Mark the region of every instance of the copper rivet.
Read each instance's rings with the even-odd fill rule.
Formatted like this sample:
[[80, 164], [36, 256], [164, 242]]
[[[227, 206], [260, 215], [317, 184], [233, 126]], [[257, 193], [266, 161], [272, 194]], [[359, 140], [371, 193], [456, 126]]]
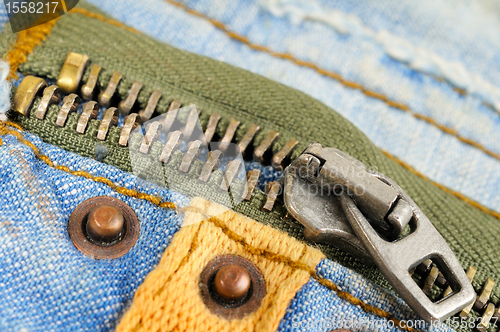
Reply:
[[79, 204], [72, 213], [68, 225], [68, 229], [69, 235], [76, 248], [86, 255], [98, 259], [112, 259], [120, 257], [127, 253], [135, 244], [139, 236], [139, 222], [133, 210], [125, 203], [117, 198], [105, 196], [100, 196], [88, 199]]
[[238, 300], [244, 297], [248, 292], [250, 288], [251, 282], [250, 276], [247, 271], [243, 266], [235, 264], [231, 264], [222, 267], [216, 274], [214, 282], [214, 289], [221, 298], [228, 300]]
[[118, 238], [124, 227], [124, 220], [121, 211], [112, 205], [103, 204], [94, 208], [88, 215], [86, 229], [89, 236], [95, 240], [108, 242]]
[[200, 280], [199, 284], [200, 290], [204, 303], [212, 313], [226, 319], [241, 319], [245, 316], [255, 311], [260, 307], [261, 303], [267, 292], [266, 287], [266, 282], [263, 275], [257, 266], [247, 259], [236, 255], [223, 255], [217, 257], [210, 261], [200, 274]]

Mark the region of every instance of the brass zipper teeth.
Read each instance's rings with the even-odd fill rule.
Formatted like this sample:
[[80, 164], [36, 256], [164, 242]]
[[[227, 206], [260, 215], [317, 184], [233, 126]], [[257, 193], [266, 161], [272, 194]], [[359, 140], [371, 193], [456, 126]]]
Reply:
[[[58, 83], [71, 82], [70, 86], [73, 87], [71, 91], [67, 88], [62, 88], [63, 91], [73, 96], [79, 86], [88, 63], [88, 56], [69, 52], [58, 77]], [[120, 113], [127, 116], [124, 127], [120, 136], [119, 145], [126, 147], [131, 130], [138, 124], [131, 125], [130, 113], [136, 102], [143, 85], [142, 83], [135, 81], [130, 88], [126, 97], [117, 104], [117, 108]], [[107, 86], [102, 88], [98, 96], [99, 106], [109, 107], [124, 76], [118, 72], [114, 72], [109, 80]], [[80, 89], [82, 98], [88, 100], [92, 99], [96, 94], [99, 76], [103, 68], [97, 64], [92, 64], [87, 81]], [[270, 158], [272, 167], [281, 171], [289, 163], [287, 159], [299, 142], [292, 138], [282, 148]], [[254, 160], [264, 163], [268, 160], [266, 156], [279, 136], [278, 132], [271, 130], [259, 146], [255, 147], [253, 156]], [[154, 113], [162, 96], [161, 92], [154, 90], [149, 97], [146, 107], [138, 112], [134, 120], [141, 123], [148, 121]], [[168, 132], [176, 119], [178, 109], [182, 106], [182, 102], [178, 100], [172, 100], [167, 115], [161, 126], [163, 132]], [[261, 127], [252, 123], [238, 145], [242, 155], [249, 146]], [[221, 116], [214, 113], [210, 118], [205, 133], [205, 140], [207, 144], [211, 142], [217, 129]], [[230, 121], [220, 142], [229, 143], [233, 141], [236, 132], [241, 122], [234, 118]], [[56, 92], [60, 96], [61, 89], [54, 86], [43, 93], [44, 104], [40, 106], [45, 109], [52, 103], [57, 103], [60, 101], [54, 96]], [[193, 112], [189, 117], [183, 133], [185, 137], [189, 137], [196, 125], [199, 116]], [[141, 146], [141, 152], [146, 153], [149, 148], [149, 144], [155, 136], [154, 129], [160, 126], [151, 128], [151, 133], [145, 135], [149, 138], [147, 146]], [[84, 128], [92, 117], [84, 117], [80, 127]], [[98, 139], [105, 138], [107, 125], [103, 125], [102, 131]], [[72, 107], [78, 108], [76, 101]], [[64, 83], [64, 87], [69, 85]], [[67, 113], [74, 110], [70, 109]]]
[[[493, 323], [500, 324], [498, 321], [500, 318], [500, 308], [496, 307], [494, 303], [490, 301], [491, 294], [495, 285], [495, 281], [488, 277], [480, 291], [477, 291], [477, 296], [475, 302], [470, 305], [457, 314], [459, 318], [465, 319], [470, 317], [471, 311], [475, 311], [481, 317], [475, 326], [477, 330], [482, 332], [486, 331], [489, 325]], [[420, 276], [423, 283], [422, 289], [429, 297], [436, 285], [440, 290], [444, 289], [440, 296], [442, 299], [452, 293], [451, 287], [447, 285], [447, 281], [436, 266], [433, 265], [431, 260], [427, 260], [419, 265], [414, 271], [416, 275]], [[469, 266], [466, 273], [470, 281], [472, 282], [478, 270], [472, 266]]]
[[[173, 100], [166, 115], [162, 121], [149, 122], [139, 147], [138, 151], [145, 155], [149, 154], [152, 144], [158, 140], [162, 132], [168, 132], [167, 140], [162, 149], [158, 160], [166, 164], [175, 151], [179, 149], [182, 138], [190, 143], [177, 171], [187, 173], [193, 163], [198, 157], [205, 143], [200, 140], [189, 141], [197, 125], [199, 117], [199, 110], [192, 108], [183, 129], [169, 132], [178, 115], [182, 103], [178, 100]], [[55, 126], [62, 127], [66, 126], [69, 115], [77, 112], [81, 99], [76, 93], [70, 93], [64, 98], [60, 107], [62, 89], [56, 85], [47, 86], [46, 82], [41, 78], [27, 76], [21, 84], [26, 86], [20, 86], [19, 93], [23, 93], [27, 88], [32, 90], [29, 101], [31, 106], [36, 96], [41, 95], [40, 101], [34, 110], [36, 119], [44, 121], [48, 108], [52, 105], [59, 106]], [[111, 127], [118, 124], [119, 109], [115, 107], [110, 107], [104, 112], [102, 120], [96, 120], [99, 109], [99, 103], [95, 101], [88, 101], [82, 108], [82, 113], [77, 116], [77, 125], [75, 129], [78, 134], [85, 134], [91, 120], [98, 121], [99, 125], [95, 138], [99, 141], [106, 141]], [[253, 159], [264, 164], [271, 161], [275, 169], [282, 170], [290, 161], [286, 159], [299, 142], [292, 138], [280, 151], [269, 157], [273, 145], [280, 134], [271, 129], [262, 142], [254, 148]], [[227, 145], [221, 144], [221, 149], [210, 151], [199, 175], [199, 180], [207, 183], [213, 171], [217, 170]], [[142, 111], [138, 113], [130, 113], [125, 118], [123, 127], [121, 127], [118, 145], [122, 147], [127, 147], [131, 133], [139, 125]], [[222, 181], [219, 186], [221, 190], [228, 191], [230, 186], [237, 176], [242, 166], [241, 160], [236, 159], [227, 163]], [[260, 171], [256, 169], [247, 172], [243, 194], [243, 200], [250, 200], [260, 177]], [[262, 210], [271, 212], [280, 192], [280, 183], [276, 181], [268, 184], [266, 188], [266, 200]], [[243, 155], [253, 144], [253, 139], [259, 131], [260, 127], [252, 123], [240, 141], [236, 143]], [[208, 145], [213, 140], [222, 117], [214, 112], [210, 117], [203, 135]], [[99, 95], [99, 100], [109, 105], [121, 75], [113, 74], [109, 84]], [[241, 123], [233, 117], [227, 126], [219, 143], [229, 143], [235, 141], [236, 132]], [[94, 94], [90, 86], [86, 83], [82, 88], [82, 94]], [[132, 102], [130, 95], [120, 104], [128, 108]], [[135, 97], [140, 86], [136, 84], [130, 91]], [[97, 78], [92, 78], [88, 80], [94, 86]], [[91, 72], [97, 73], [99, 70], [92, 68]], [[160, 98], [156, 95], [153, 99], [157, 102]], [[23, 114], [27, 117], [29, 108]]]
[[[74, 53], [69, 53], [58, 78], [58, 84], [62, 86], [53, 85], [48, 87], [43, 79], [35, 77], [28, 77], [27, 87], [23, 88], [24, 94], [14, 97], [17, 112], [28, 116], [34, 99], [44, 89], [34, 117], [43, 121], [49, 105], [59, 105], [61, 98], [61, 91], [69, 93], [64, 99], [57, 115], [56, 126], [64, 127], [69, 114], [77, 111], [80, 97], [74, 93], [79, 85], [88, 60], [87, 56]], [[107, 108], [100, 123], [96, 138], [102, 141], [106, 140], [109, 127], [117, 125], [118, 113], [126, 115], [118, 142], [120, 147], [127, 147], [130, 135], [139, 124], [150, 119], [153, 114], [162, 95], [157, 89], [152, 92], [145, 108], [137, 113], [130, 113], [144, 84], [136, 81], [131, 86], [126, 98], [120, 101], [116, 107]], [[168, 132], [177, 118], [178, 112], [183, 102], [173, 99], [162, 123], [156, 121], [149, 124], [138, 151], [148, 155], [152, 143], [158, 140], [161, 131], [169, 133], [158, 160], [168, 165], [171, 155], [179, 148], [182, 137], [189, 139], [198, 120], [199, 112], [195, 107], [188, 116], [184, 130]], [[278, 132], [270, 130], [258, 147], [253, 146], [253, 139], [260, 129], [258, 125], [252, 123], [237, 144], [242, 154], [250, 147], [254, 147], [253, 160], [264, 163], [270, 160], [274, 169], [282, 170], [290, 163], [289, 156], [299, 142], [291, 138], [280, 151], [269, 157], [272, 146], [279, 136]], [[492, 321], [496, 322], [500, 317], [500, 311], [490, 299], [495, 282], [489, 277], [477, 295], [476, 301], [457, 315], [462, 318], [469, 318], [472, 310], [482, 316], [475, 329], [484, 332]], [[119, 84], [123, 77], [120, 73], [114, 71], [107, 86], [98, 94], [98, 102], [90, 101], [85, 104], [78, 118], [76, 133], [84, 134], [89, 121], [97, 118], [99, 105], [109, 107]], [[445, 288], [440, 294], [441, 299], [453, 293], [445, 278], [431, 260], [427, 260], [416, 267], [411, 273], [420, 277], [422, 291], [429, 296], [437, 288]], [[219, 167], [224, 151], [214, 150], [209, 152], [198, 177], [201, 182], [207, 182], [213, 171]], [[93, 63], [87, 82], [81, 88], [82, 99], [90, 100], [95, 96], [102, 67]], [[183, 156], [179, 168], [179, 172], [188, 172], [192, 164], [198, 157], [202, 143], [199, 139], [189, 142], [187, 150]], [[227, 191], [234, 180], [241, 166], [241, 161], [235, 159], [227, 163], [219, 189]], [[242, 200], [251, 200], [260, 176], [260, 169], [247, 171]], [[277, 181], [266, 184], [266, 200], [261, 209], [268, 212], [272, 211], [282, 185]], [[204, 137], [207, 145], [213, 140], [222, 116], [214, 112], [210, 117], [204, 132]], [[233, 141], [241, 121], [232, 118], [219, 142], [228, 143]], [[471, 266], [466, 271], [471, 283], [476, 273], [476, 269]]]

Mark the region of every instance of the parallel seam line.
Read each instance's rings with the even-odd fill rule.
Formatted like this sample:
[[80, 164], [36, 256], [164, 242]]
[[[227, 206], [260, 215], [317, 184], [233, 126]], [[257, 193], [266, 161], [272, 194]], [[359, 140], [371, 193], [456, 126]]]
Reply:
[[[233, 231], [226, 225], [224, 221], [212, 216], [209, 221], [222, 230], [231, 240], [244, 246], [246, 250], [254, 255], [258, 255], [273, 261], [286, 264], [293, 269], [298, 269], [306, 271], [319, 283], [336, 293], [339, 297], [352, 303], [362, 308], [363, 310], [394, 322], [399, 326], [400, 320], [396, 319], [394, 315], [381, 309], [366, 303], [347, 292], [343, 291], [333, 282], [319, 276], [314, 269], [303, 263], [293, 260], [288, 257], [271, 252], [267, 250], [254, 247], [247, 243], [245, 239]], [[76, 176], [84, 177], [93, 181], [106, 184], [118, 193], [131, 197], [146, 200], [161, 208], [170, 208], [176, 210], [177, 208], [175, 204], [171, 202], [162, 202], [158, 197], [122, 187], [112, 183], [113, 182], [104, 177], [96, 177], [84, 171], [72, 171], [66, 166], [55, 166], [49, 157], [40, 153], [39, 149], [31, 142], [23, 137], [23, 135], [18, 131], [7, 127], [12, 127], [22, 131], [22, 127], [15, 123], [11, 122], [5, 122], [0, 121], [0, 135], [11, 135], [17, 138], [17, 140], [30, 148], [33, 152], [36, 158], [44, 162], [50, 167], [57, 169]], [[418, 330], [405, 326], [404, 329], [410, 332], [414, 332]], [[3, 143], [0, 138], [0, 143]]]
[[[383, 94], [370, 90], [358, 83], [344, 79], [341, 75], [322, 68], [311, 62], [301, 60], [288, 53], [284, 53], [276, 52], [267, 47], [253, 43], [246, 37], [230, 30], [222, 23], [188, 7], [181, 3], [171, 0], [164, 0], [167, 2], [184, 10], [193, 15], [209, 21], [209, 22], [232, 38], [241, 42], [253, 49], [267, 53], [275, 57], [290, 61], [300, 66], [312, 69], [322, 75], [333, 79], [345, 86], [360, 91], [367, 96], [384, 102], [389, 106], [406, 112], [418, 119], [423, 121], [456, 138], [463, 143], [471, 146], [500, 161], [500, 154], [490, 150], [480, 143], [459, 134], [456, 130], [441, 124], [431, 117], [414, 111], [408, 106], [402, 103], [390, 99]], [[23, 31], [18, 36], [6, 58], [11, 66], [9, 77], [14, 78], [18, 77], [15, 73], [19, 65], [27, 61], [26, 56], [32, 52], [35, 46], [39, 45], [46, 37], [49, 34], [57, 19], [51, 21], [34, 28]], [[86, 10], [81, 8], [73, 8], [69, 13], [76, 13], [100, 20], [107, 23], [134, 33], [140, 33], [140, 32], [123, 24], [120, 22]]]
[[407, 163], [401, 160], [387, 151], [381, 149], [382, 153], [387, 157], [419, 177], [431, 183], [435, 186], [444, 191], [456, 197], [470, 205], [500, 220], [500, 213], [497, 212], [464, 195], [463, 194], [445, 186], [427, 177], [427, 176], [415, 169]]
[[413, 110], [408, 106], [403, 103], [392, 100], [384, 94], [371, 90], [358, 83], [344, 79], [340, 74], [324, 69], [312, 62], [301, 60], [288, 53], [273, 51], [271, 48], [251, 42], [248, 37], [242, 35], [230, 30], [221, 22], [193, 9], [192, 9], [181, 3], [173, 0], [165, 0], [166, 2], [184, 10], [188, 13], [208, 21], [226, 34], [231, 38], [240, 42], [255, 50], [261, 51], [269, 54], [274, 57], [290, 61], [299, 66], [312, 69], [322, 75], [333, 79], [345, 86], [360, 91], [367, 96], [384, 102], [389, 106], [406, 112], [418, 119], [427, 123], [456, 138], [463, 143], [474, 147], [494, 158], [500, 161], [500, 154], [490, 150], [480, 143], [459, 134], [457, 130], [451, 128], [441, 124], [431, 117], [417, 112]]
[[286, 264], [293, 270], [302, 270], [308, 272], [312, 278], [316, 280], [318, 283], [334, 292], [339, 297], [361, 308], [367, 312], [394, 322], [396, 326], [410, 332], [415, 332], [419, 330], [404, 325], [402, 328], [401, 326], [402, 321], [389, 312], [369, 304], [345, 291], [341, 290], [339, 286], [330, 280], [319, 276], [316, 272], [315, 269], [306, 264], [299, 261], [295, 261], [288, 257], [280, 254], [275, 253], [265, 249], [255, 247], [251, 245], [240, 235], [230, 229], [222, 219], [213, 216], [207, 220], [217, 227], [232, 240], [241, 245], [250, 253], [254, 255], [260, 256], [272, 261]]
[[13, 127], [22, 131], [22, 128], [17, 124], [10, 122], [5, 122], [0, 121], [0, 135], [5, 135], [9, 134], [17, 138], [18, 141], [31, 148], [36, 158], [42, 161], [50, 167], [79, 177], [83, 177], [98, 183], [102, 183], [108, 186], [113, 190], [120, 194], [130, 197], [147, 201], [159, 207], [177, 210], [177, 206], [173, 202], [163, 201], [160, 198], [153, 195], [120, 186], [114, 183], [106, 177], [95, 176], [85, 171], [78, 170], [74, 171], [63, 165], [54, 165], [53, 161], [48, 156], [41, 154], [38, 148], [28, 140], [24, 138], [22, 134], [19, 131], [8, 128], [7, 126]]
[[[436, 182], [431, 180], [402, 161], [382, 150], [382, 152], [416, 175], [429, 181], [439, 188], [449, 193], [488, 214], [500, 220], [500, 213], [496, 212], [458, 192], [448, 188]], [[482, 151], [500, 161], [500, 155], [491, 151], [474, 141], [460, 136], [455, 130], [440, 124], [430, 117], [414, 112], [408, 108], [403, 110], [424, 121], [432, 124], [441, 130]], [[117, 21], [103, 17], [104, 16], [79, 8], [73, 8], [69, 13], [75, 12], [86, 16], [100, 20], [135, 33], [140, 33], [140, 32]], [[19, 47], [15, 47], [9, 54], [16, 53], [23, 51], [23, 61], [18, 63], [11, 63], [11, 76], [17, 70], [18, 66], [26, 61], [26, 55], [32, 52], [33, 48], [38, 45], [50, 32], [52, 25], [47, 33], [44, 34], [39, 31], [33, 35], [38, 37], [38, 43], [31, 48]], [[339, 78], [339, 81], [349, 87], [362, 90], [365, 88], [354, 82], [345, 81], [338, 74], [321, 69], [314, 64], [296, 59], [292, 56], [285, 53], [282, 58], [296, 62], [298, 64], [303, 63], [312, 68], [317, 68], [317, 72], [322, 72], [329, 73]], [[192, 14], [208, 20], [218, 28], [229, 34], [230, 31], [221, 23], [172, 0], [164, 0], [183, 9]], [[269, 53], [273, 55], [278, 53], [272, 51], [266, 47], [250, 43], [246, 37], [240, 36], [239, 38], [246, 40], [249, 47]], [[387, 100], [381, 99], [391, 106], [398, 108], [396, 105], [406, 106], [397, 102], [389, 101], [386, 96]], [[22, 45], [21, 38], [31, 38], [26, 36], [22, 37], [20, 32], [17, 40], [13, 45]], [[375, 91], [371, 93], [378, 95]], [[36, 29], [32, 28], [25, 31]], [[353, 86], [347, 85], [352, 83]], [[46, 25], [52, 22], [43, 24]], [[10, 55], [7, 55], [8, 60]]]

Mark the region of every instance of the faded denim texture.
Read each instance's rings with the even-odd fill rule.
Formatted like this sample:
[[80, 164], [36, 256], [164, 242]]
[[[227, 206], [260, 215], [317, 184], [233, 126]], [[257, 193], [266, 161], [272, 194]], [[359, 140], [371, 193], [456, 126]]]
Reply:
[[[109, 331], [145, 277], [154, 267], [182, 223], [182, 218], [171, 210], [157, 208], [149, 202], [117, 194], [108, 186], [62, 172], [49, 167], [35, 157], [31, 149], [10, 136], [2, 136], [3, 144], [0, 148], [0, 246], [0, 304], [0, 330], [5, 331]], [[94, 196], [111, 196], [121, 199], [133, 209], [140, 221], [140, 236], [134, 247], [122, 257], [112, 260], [97, 260], [84, 255], [73, 245], [67, 230], [69, 217], [78, 204]], [[80, 169], [95, 175], [104, 176], [126, 188], [139, 190], [161, 196], [165, 200], [170, 200], [182, 207], [189, 201], [182, 196], [161, 188], [153, 188], [148, 184], [141, 185], [134, 176], [102, 163], [75, 155], [43, 143], [32, 135], [26, 134], [29, 139], [57, 164], [66, 165], [75, 170]]]
[[[327, 104], [352, 122], [372, 139], [374, 143], [408, 163], [432, 179], [464, 194], [493, 209], [500, 210], [500, 196], [496, 194], [500, 183], [500, 161], [411, 115], [341, 84], [312, 70], [252, 49], [227, 35], [208, 21], [193, 15], [162, 0], [126, 1], [110, 0], [106, 1], [90, 0], [93, 4], [118, 19], [139, 30], [173, 46], [233, 64], [303, 91]], [[210, 1], [192, 0], [181, 2], [190, 7], [224, 23], [228, 29], [244, 36], [254, 43], [268, 47], [274, 51], [290, 53], [298, 59], [311, 62], [324, 69], [338, 73], [344, 77], [411, 107], [411, 109], [455, 130], [461, 135], [476, 141], [495, 153], [500, 153], [500, 115], [480, 97], [458, 93], [451, 84], [410, 68], [407, 64], [394, 60], [378, 45], [362, 36], [341, 34], [327, 24], [312, 20], [295, 23], [287, 17], [276, 17], [256, 1], [241, 0], [228, 2], [222, 0]], [[444, 0], [417, 2], [407, 0], [382, 3], [365, 1], [323, 1], [318, 4], [327, 10], [334, 9], [357, 17], [374, 31], [386, 30], [452, 63], [459, 62], [470, 72], [481, 77], [495, 86], [500, 86], [500, 37], [500, 5], [495, 1], [454, 1]], [[301, 1], [284, 1], [295, 4]]]
[[[10, 216], [0, 223], [0, 297], [7, 300], [0, 302], [0, 326], [7, 331], [107, 331], [113, 328], [145, 276], [155, 265], [181, 223], [181, 218], [148, 203], [116, 195], [106, 186], [50, 169], [35, 158], [29, 149], [11, 137], [2, 137], [4, 144], [0, 149], [0, 186], [2, 190], [0, 216]], [[91, 2], [119, 20], [173, 46], [233, 64], [306, 92], [338, 111], [365, 132], [377, 145], [404, 160], [431, 178], [492, 208], [499, 210], [500, 162], [493, 158], [411, 115], [345, 86], [312, 70], [252, 49], [233, 39], [207, 21], [161, 0], [125, 1], [112, 0]], [[371, 40], [356, 34], [341, 34], [329, 25], [313, 19], [295, 20], [287, 14], [272, 13], [261, 3], [247, 0], [227, 1], [207, 1], [191, 0], [182, 3], [224, 23], [228, 28], [276, 51], [290, 53], [299, 59], [309, 61], [383, 94], [458, 131], [463, 136], [476, 140], [494, 152], [500, 153], [500, 116], [479, 96], [458, 94], [451, 84], [414, 70], [406, 64], [392, 58]], [[499, 5], [495, 2], [403, 1], [383, 3], [327, 1], [317, 2], [322, 7], [353, 15], [375, 31], [386, 30], [451, 62], [460, 62], [469, 71], [500, 87], [499, 62], [500, 48]], [[122, 199], [133, 207], [141, 221], [141, 235], [134, 249], [122, 258], [112, 261], [95, 261], [80, 253], [73, 245], [66, 232], [68, 217], [78, 203], [89, 197], [108, 194]], [[334, 322], [368, 319], [373, 322], [380, 319], [341, 299], [311, 279], [292, 301], [279, 331], [330, 331]], [[393, 313], [400, 319], [417, 319], [401, 300], [355, 273], [326, 259], [318, 267], [318, 273], [358, 297]], [[136, 185], [135, 178], [112, 167], [62, 151], [27, 135], [46, 154], [58, 162], [74, 169], [84, 168], [95, 175], [104, 175], [123, 185]], [[172, 198], [180, 207], [189, 203], [185, 197], [163, 188], [162, 198]], [[289, 1], [304, 14], [309, 8], [298, 1]], [[263, 179], [274, 180], [280, 175], [267, 169]], [[389, 330], [386, 324], [362, 330], [373, 331]], [[5, 14], [0, 4], [0, 22], [5, 22]], [[252, 163], [247, 169], [262, 166]], [[448, 330], [443, 325], [437, 330]]]
[[[0, 327], [2, 331], [112, 331], [132, 299], [136, 289], [159, 261], [163, 252], [182, 223], [182, 215], [169, 210], [157, 207], [148, 202], [118, 194], [106, 185], [51, 168], [35, 157], [32, 150], [11, 135], [1, 136], [3, 144], [0, 148], [0, 248], [0, 299]], [[140, 235], [137, 243], [127, 254], [115, 260], [97, 260], [84, 255], [74, 247], [67, 231], [69, 217], [78, 204], [89, 198], [102, 195], [117, 197], [129, 205], [137, 215], [140, 222]], [[278, 331], [330, 331], [333, 325], [361, 323], [364, 331], [397, 331], [388, 322], [340, 298], [333, 292], [312, 279], [297, 293], [292, 301]], [[419, 319], [403, 301], [390, 292], [379, 287], [357, 273], [325, 258], [317, 267], [317, 273], [322, 277], [332, 281], [348, 292], [366, 302], [392, 313], [399, 319], [415, 321]], [[171, 200], [181, 208], [190, 202], [187, 198], [163, 188], [157, 188], [111, 166], [73, 154], [44, 143], [33, 134], [24, 135], [57, 165], [64, 165], [73, 170], [84, 170], [96, 176], [103, 176], [124, 187], [158, 195], [164, 200]], [[432, 327], [437, 331], [449, 331], [445, 324]]]

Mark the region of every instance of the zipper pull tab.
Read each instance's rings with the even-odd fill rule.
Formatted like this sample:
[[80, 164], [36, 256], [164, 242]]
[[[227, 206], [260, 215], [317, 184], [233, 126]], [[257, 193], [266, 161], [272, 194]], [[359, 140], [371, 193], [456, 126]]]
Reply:
[[[289, 212], [305, 226], [305, 235], [308, 239], [319, 242], [329, 239], [330, 243], [355, 254], [358, 258], [375, 264], [405, 302], [421, 317], [428, 322], [441, 321], [460, 311], [475, 300], [475, 291], [460, 264], [445, 241], [422, 211], [404, 191], [392, 180], [383, 174], [369, 170], [358, 160], [334, 148], [323, 148], [317, 143], [313, 143], [284, 171], [284, 201]], [[421, 290], [411, 276], [413, 269], [429, 258], [435, 263], [447, 281], [452, 291], [443, 298], [434, 302]]]

